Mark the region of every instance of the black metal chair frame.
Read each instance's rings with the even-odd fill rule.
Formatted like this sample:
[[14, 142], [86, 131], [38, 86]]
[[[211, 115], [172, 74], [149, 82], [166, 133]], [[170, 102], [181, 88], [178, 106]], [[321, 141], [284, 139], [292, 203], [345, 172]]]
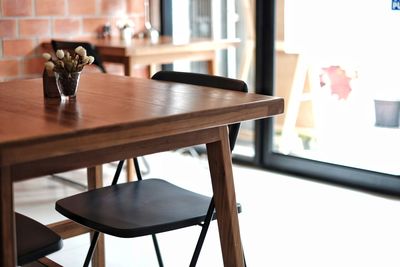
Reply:
[[[185, 83], [187, 84], [212, 87], [221, 89], [232, 90], [237, 87], [238, 80], [234, 79], [230, 79], [223, 77], [213, 76], [212, 81], [208, 80], [210, 76], [205, 74], [170, 71], [160, 71], [153, 75], [152, 79], [162, 81]], [[214, 199], [212, 196], [210, 203], [205, 219], [202, 225], [200, 225], [202, 228], [196, 247], [189, 266], [194, 267], [196, 264], [210, 224], [211, 220], [215, 219], [215, 206]], [[229, 125], [229, 132], [230, 150], [233, 151], [240, 128], [240, 122], [235, 124]], [[159, 267], [163, 266], [161, 255], [158, 247], [156, 236], [152, 234], [154, 244], [159, 262]], [[242, 83], [241, 92], [248, 92], [247, 86], [243, 81]], [[182, 81], [182, 75], [185, 75], [190, 81]], [[137, 161], [135, 161], [135, 168], [140, 170]], [[241, 213], [241, 207], [238, 203], [238, 213]]]
[[[245, 83], [238, 80], [230, 79], [222, 77], [205, 75], [205, 74], [186, 73], [178, 72], [160, 71], [151, 78], [155, 80], [177, 82], [202, 86], [206, 86], [211, 87], [229, 90], [233, 90], [247, 92], [247, 86]], [[212, 197], [206, 214], [203, 222], [199, 224], [202, 228], [189, 266], [192, 267], [196, 265], [207, 232], [211, 221], [215, 219], [215, 206], [213, 197]], [[95, 250], [98, 238], [100, 233], [95, 231], [83, 266], [89, 266], [92, 257]], [[240, 123], [229, 125], [229, 139], [231, 152], [233, 149], [236, 141], [240, 126]], [[158, 263], [160, 267], [164, 266], [157, 239], [155, 234], [151, 234], [157, 257]], [[121, 160], [118, 164], [111, 186], [116, 186], [125, 160]], [[143, 180], [139, 164], [137, 158], [134, 158], [134, 164], [138, 182]], [[238, 213], [241, 213], [241, 207], [238, 203]], [[61, 209], [56, 205], [57, 210], [62, 213], [62, 207]], [[181, 80], [183, 75], [187, 80]], [[237, 82], [241, 82], [239, 87]], [[212, 81], [210, 83], [210, 76]]]

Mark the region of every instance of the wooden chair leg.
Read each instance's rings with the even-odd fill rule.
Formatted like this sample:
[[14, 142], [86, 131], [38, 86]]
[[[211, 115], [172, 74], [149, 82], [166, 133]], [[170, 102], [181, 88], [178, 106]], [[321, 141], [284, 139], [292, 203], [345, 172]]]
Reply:
[[36, 261], [39, 263], [44, 266], [49, 267], [61, 267], [63, 266], [55, 262], [48, 258], [44, 257], [45, 258], [42, 258]]

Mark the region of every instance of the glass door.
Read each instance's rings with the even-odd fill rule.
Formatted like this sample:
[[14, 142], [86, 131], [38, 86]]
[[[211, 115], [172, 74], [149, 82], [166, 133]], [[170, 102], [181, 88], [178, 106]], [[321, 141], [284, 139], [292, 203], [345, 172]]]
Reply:
[[[170, 34], [173, 38], [186, 40], [189, 38], [196, 38], [201, 37], [217, 39], [240, 39], [240, 44], [235, 48], [229, 49], [226, 51], [221, 51], [217, 54], [219, 75], [244, 80], [247, 84], [250, 91], [254, 92], [254, 84], [255, 44], [255, 27], [254, 0], [225, 0], [221, 1], [203, 0], [169, 0], [163, 1], [163, 5], [169, 7], [164, 9], [165, 16], [164, 27], [170, 24]], [[244, 158], [252, 161], [255, 155], [254, 140], [254, 122], [243, 122], [234, 151], [234, 156]], [[176, 61], [171, 68], [178, 71], [187, 71], [203, 73], [207, 72], [207, 65], [201, 62]]]
[[[287, 168], [307, 174], [307, 169], [315, 176], [333, 177], [342, 183], [365, 187], [378, 188], [383, 184], [397, 184], [400, 173], [399, 155], [400, 149], [400, 82], [397, 73], [400, 69], [400, 54], [395, 51], [400, 44], [400, 37], [392, 31], [400, 22], [400, 13], [396, 7], [397, 1], [325, 0], [276, 0], [275, 5], [274, 37], [275, 87], [275, 94], [284, 97], [286, 101], [285, 114], [274, 121], [272, 142], [267, 150], [270, 155], [271, 162], [279, 162], [280, 168]], [[286, 163], [293, 161], [292, 168]]]

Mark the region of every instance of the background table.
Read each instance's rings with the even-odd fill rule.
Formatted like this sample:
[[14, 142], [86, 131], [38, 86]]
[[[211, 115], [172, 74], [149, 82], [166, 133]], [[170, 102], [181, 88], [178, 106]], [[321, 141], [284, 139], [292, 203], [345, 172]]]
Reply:
[[[236, 206], [227, 125], [235, 122], [263, 118], [275, 115], [283, 112], [283, 99], [279, 98], [203, 87], [200, 89], [195, 86], [104, 74], [84, 74], [81, 79], [77, 100], [71, 103], [64, 103], [57, 100], [46, 101], [42, 95], [42, 79], [25, 80], [0, 83], [0, 250], [0, 266], [7, 267], [16, 265], [16, 254], [13, 194], [13, 182], [49, 174], [86, 167], [90, 167], [89, 176], [101, 181], [101, 168], [95, 166], [117, 160], [179, 148], [203, 143], [207, 144], [207, 148], [212, 184], [214, 193], [223, 258], [225, 266], [243, 266], [243, 259]], [[89, 230], [65, 220], [55, 228], [64, 237], [80, 234]]]
[[[168, 64], [178, 60], [201, 61], [206, 61], [208, 66], [208, 74], [218, 74], [216, 57], [217, 51], [237, 46], [241, 41], [238, 39], [220, 39], [216, 40], [207, 38], [202, 38], [183, 40], [177, 41], [170, 37], [162, 35], [157, 43], [151, 43], [149, 39], [143, 39], [133, 38], [129, 43], [118, 38], [107, 38], [103, 39], [93, 38], [85, 38], [85, 37], [69, 39], [56, 39], [60, 41], [86, 41], [91, 43], [96, 46], [104, 61], [123, 64], [124, 68], [124, 74], [131, 77], [133, 73], [133, 66], [136, 64], [149, 66], [149, 76], [154, 73], [155, 65], [160, 64]], [[51, 43], [45, 41], [41, 46], [47, 51], [52, 51]]]

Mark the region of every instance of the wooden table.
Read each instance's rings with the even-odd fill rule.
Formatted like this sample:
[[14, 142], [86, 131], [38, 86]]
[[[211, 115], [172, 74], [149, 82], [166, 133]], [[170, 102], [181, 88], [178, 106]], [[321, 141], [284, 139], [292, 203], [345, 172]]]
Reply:
[[[158, 64], [168, 64], [178, 60], [201, 61], [206, 61], [208, 66], [208, 74], [218, 74], [216, 58], [217, 51], [237, 46], [240, 42], [239, 39], [222, 39], [216, 40], [204, 38], [200, 38], [183, 41], [179, 41], [167, 36], [160, 36], [158, 43], [151, 43], [149, 39], [139, 39], [135, 38], [128, 42], [115, 38], [100, 39], [94, 38], [88, 38], [80, 37], [72, 39], [72, 41], [86, 41], [91, 43], [96, 46], [104, 61], [123, 64], [124, 68], [124, 72], [126, 76], [132, 76], [133, 72], [133, 66], [138, 64], [149, 66], [149, 76], [154, 72], [154, 66]], [[45, 41], [41, 46], [48, 51], [52, 51], [51, 43]], [[56, 39], [60, 41], [67, 41], [64, 39]]]
[[[215, 75], [219, 74], [218, 70], [217, 53], [220, 50], [236, 46], [240, 43], [240, 39], [223, 39], [215, 40], [207, 38], [199, 38], [179, 41], [168, 36], [160, 36], [158, 43], [151, 43], [149, 39], [143, 39], [133, 38], [130, 42], [124, 41], [117, 37], [101, 39], [97, 38], [78, 37], [68, 40], [71, 41], [86, 41], [96, 46], [99, 52], [102, 57], [103, 61], [122, 64], [124, 67], [124, 75], [129, 76], [133, 75], [135, 65], [144, 65], [148, 67], [149, 79], [156, 71], [157, 64], [167, 64], [172, 63], [177, 60], [200, 61], [207, 62], [208, 73]], [[135, 176], [133, 163], [133, 159], [127, 159], [127, 177], [128, 181], [134, 180]], [[45, 42], [41, 44], [45, 50], [49, 51], [53, 50], [50, 42]], [[67, 39], [55, 39], [59, 41], [68, 41]]]
[[[226, 125], [235, 122], [269, 117], [283, 112], [283, 99], [279, 98], [203, 87], [201, 91], [195, 86], [104, 74], [85, 74], [81, 79], [76, 102], [62, 103], [57, 100], [45, 101], [42, 94], [42, 79], [36, 79], [0, 83], [0, 217], [0, 246], [1, 252], [0, 267], [16, 266], [13, 191], [13, 182], [59, 172], [86, 167], [90, 168], [89, 176], [101, 180], [101, 168], [95, 166], [117, 160], [189, 146], [202, 143], [206, 143], [217, 214], [222, 252], [225, 266], [243, 266], [243, 258], [241, 245], [227, 129]], [[65, 237], [89, 231], [73, 223], [66, 221], [55, 227]]]

